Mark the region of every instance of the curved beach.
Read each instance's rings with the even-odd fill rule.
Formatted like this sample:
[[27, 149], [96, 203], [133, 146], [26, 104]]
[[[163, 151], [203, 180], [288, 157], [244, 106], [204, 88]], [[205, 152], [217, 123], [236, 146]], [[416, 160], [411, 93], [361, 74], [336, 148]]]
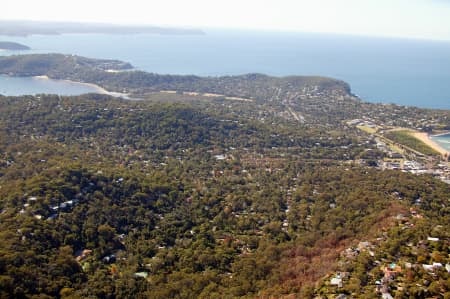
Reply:
[[61, 80], [69, 83], [73, 83], [91, 87], [95, 89], [99, 94], [104, 94], [109, 95], [115, 97], [121, 97], [125, 99], [129, 99], [129, 98], [128, 94], [116, 92], [111, 92], [100, 86], [92, 83], [88, 83], [80, 82], [69, 80]]
[[125, 99], [129, 99], [129, 95], [124, 93], [114, 92], [109, 91], [102, 87], [98, 85], [91, 83], [80, 82], [76, 81], [70, 80], [52, 79], [45, 75], [41, 75], [43, 76], [33, 76], [33, 78], [41, 80], [51, 80], [65, 82], [72, 84], [76, 84], [80, 85], [87, 86], [94, 89], [96, 93], [108, 95], [115, 97], [121, 97]]
[[450, 153], [450, 152], [445, 149], [431, 139], [428, 133], [416, 132], [415, 133], [414, 131], [413, 136], [438, 152], [442, 155], [449, 155]]

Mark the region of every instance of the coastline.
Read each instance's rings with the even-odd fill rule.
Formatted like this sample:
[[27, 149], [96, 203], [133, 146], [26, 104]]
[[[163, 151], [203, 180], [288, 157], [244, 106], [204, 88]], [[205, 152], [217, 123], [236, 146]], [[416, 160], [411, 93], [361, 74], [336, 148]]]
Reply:
[[95, 89], [97, 93], [102, 94], [109, 95], [115, 97], [121, 97], [125, 99], [130, 99], [129, 95], [124, 93], [117, 92], [113, 92], [109, 91], [102, 87], [98, 85], [91, 83], [80, 82], [71, 80], [61, 80], [61, 81], [74, 84], [78, 84], [90, 87]]
[[49, 80], [50, 78], [48, 76], [44, 75], [39, 75], [41, 76], [33, 76], [34, 79]]
[[438, 137], [446, 135], [449, 135], [450, 133], [450, 131], [445, 131], [447, 132], [442, 132], [437, 134], [429, 135], [432, 137]]
[[442, 147], [430, 138], [429, 134], [420, 132], [415, 132], [411, 134], [417, 139], [421, 141], [433, 149], [438, 152], [442, 155], [450, 155], [450, 152], [446, 150], [446, 149]]
[[42, 75], [40, 76], [33, 76], [34, 79], [45, 80], [52, 80], [64, 82], [72, 84], [76, 84], [85, 86], [90, 87], [96, 90], [95, 94], [96, 93], [113, 96], [114, 97], [120, 97], [126, 99], [131, 99], [128, 94], [117, 92], [111, 92], [100, 86], [92, 83], [80, 82], [71, 80], [63, 79], [64, 80], [58, 79], [52, 79], [50, 78], [46, 75]]

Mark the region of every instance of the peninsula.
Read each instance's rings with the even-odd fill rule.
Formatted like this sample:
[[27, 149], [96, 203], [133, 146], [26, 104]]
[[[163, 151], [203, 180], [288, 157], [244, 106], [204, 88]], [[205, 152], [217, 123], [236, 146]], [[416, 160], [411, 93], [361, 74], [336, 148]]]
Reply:
[[131, 26], [96, 23], [57, 22], [31, 21], [22, 21], [4, 20], [0, 22], [0, 35], [13, 36], [46, 35], [75, 34], [148, 34], [177, 35], [198, 35], [204, 34], [202, 30], [196, 29], [165, 27], [151, 26], [147, 25]]
[[0, 41], [0, 50], [11, 50], [15, 51], [22, 50], [30, 50], [30, 47], [27, 46], [19, 43], [6, 41]]

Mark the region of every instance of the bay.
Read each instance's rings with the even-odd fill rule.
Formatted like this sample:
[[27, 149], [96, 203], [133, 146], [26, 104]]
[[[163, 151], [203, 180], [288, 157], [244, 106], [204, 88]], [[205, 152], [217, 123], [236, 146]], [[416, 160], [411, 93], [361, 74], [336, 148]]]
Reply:
[[[205, 35], [155, 35], [145, 34], [123, 35], [87, 34], [69, 34], [49, 36], [9, 37], [0, 38], [21, 43], [31, 47], [32, 51], [23, 51], [18, 53], [58, 53], [73, 54], [96, 58], [106, 58], [123, 60], [132, 64], [138, 69], [150, 72], [166, 74], [192, 74], [204, 76], [236, 75], [255, 72], [278, 76], [297, 75], [317, 75], [342, 79], [350, 84], [353, 92], [366, 101], [392, 103], [429, 108], [450, 109], [450, 42], [422, 40], [382, 38], [325, 34], [245, 31], [207, 30]], [[0, 55], [12, 55], [18, 52], [3, 51]]]
[[2, 95], [17, 96], [29, 94], [49, 94], [72, 95], [78, 95], [88, 93], [97, 93], [102, 92], [98, 88], [89, 85], [66, 81], [32, 77], [12, 77], [0, 75], [0, 94]]

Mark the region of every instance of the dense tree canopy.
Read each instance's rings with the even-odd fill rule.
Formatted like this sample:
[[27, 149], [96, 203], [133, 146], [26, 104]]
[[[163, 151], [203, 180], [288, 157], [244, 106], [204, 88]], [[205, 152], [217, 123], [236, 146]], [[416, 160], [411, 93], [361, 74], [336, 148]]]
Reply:
[[[305, 298], [325, 293], [324, 288], [314, 289], [318, 282], [339, 267], [338, 259], [344, 249], [361, 241], [376, 239], [382, 231], [388, 237], [380, 246], [385, 258], [396, 259], [404, 243], [425, 241], [437, 225], [443, 226], [438, 237], [448, 241], [448, 204], [449, 186], [430, 176], [416, 176], [395, 171], [383, 171], [358, 165], [355, 161], [363, 157], [371, 141], [352, 130], [332, 130], [274, 119], [269, 123], [243, 116], [222, 101], [186, 103], [164, 103], [124, 101], [97, 95], [66, 97], [42, 95], [38, 97], [0, 98], [0, 294], [4, 298], [255, 298], [281, 297], [290, 294]], [[372, 261], [362, 255], [346, 269], [353, 273], [353, 286], [368, 286], [370, 279], [363, 275]], [[447, 247], [438, 244], [431, 252], [423, 251], [423, 261], [448, 263]], [[416, 225], [404, 233], [398, 232], [397, 215], [411, 215], [411, 211], [423, 217], [411, 220]], [[449, 292], [441, 274], [440, 278], [430, 280], [429, 293]], [[358, 292], [350, 283], [344, 290], [349, 294]], [[404, 291], [415, 295], [412, 282]], [[249, 109], [241, 114], [252, 115], [253, 111]]]

